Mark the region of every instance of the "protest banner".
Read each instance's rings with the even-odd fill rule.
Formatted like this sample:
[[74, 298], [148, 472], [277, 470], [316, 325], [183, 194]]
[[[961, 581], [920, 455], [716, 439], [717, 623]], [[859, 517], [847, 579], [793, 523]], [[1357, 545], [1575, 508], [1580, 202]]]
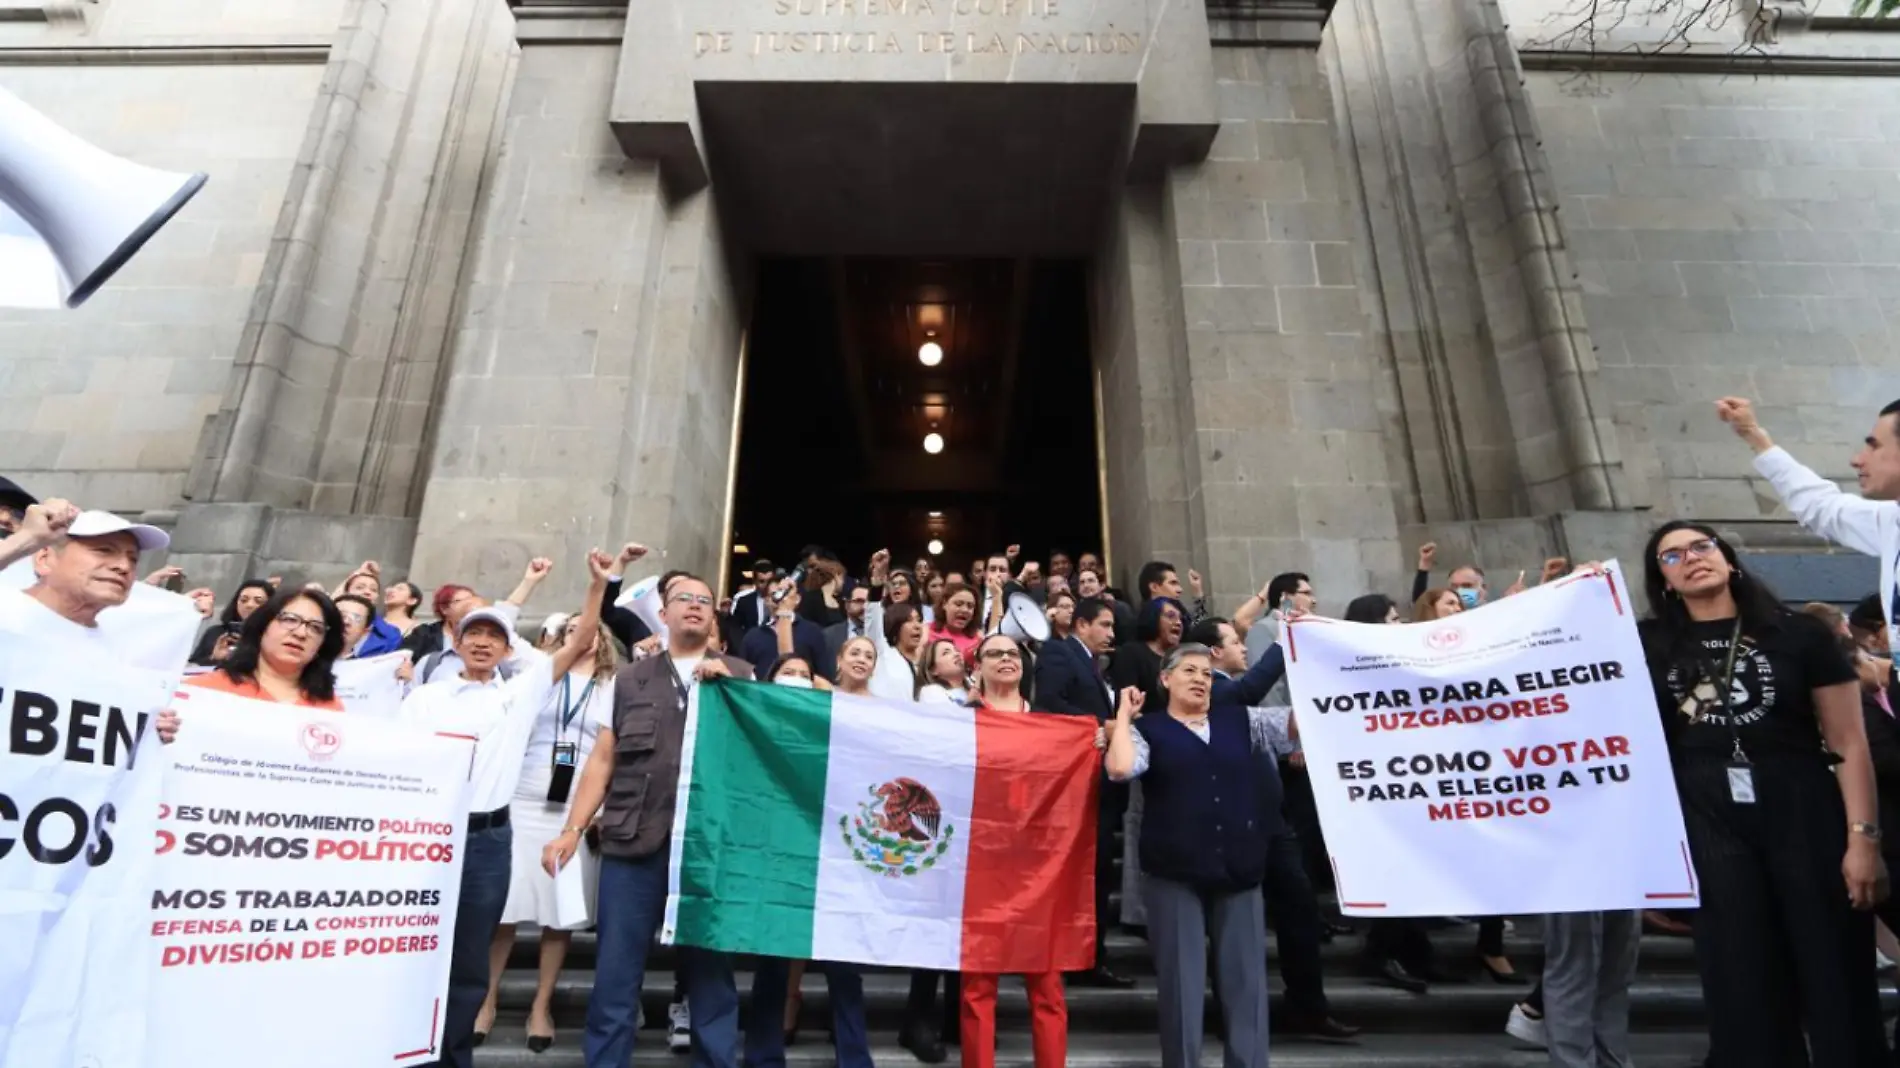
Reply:
[[187, 687], [174, 702], [182, 721], [160, 807], [155, 883], [143, 914], [158, 962], [148, 1014], [148, 1068], [190, 1068], [231, 1063], [235, 1050], [279, 1068], [421, 1064], [437, 1059], [465, 839], [472, 742], [427, 733], [410, 725], [306, 710]]
[[393, 720], [399, 711], [404, 694], [404, 685], [397, 675], [398, 666], [409, 659], [409, 653], [398, 651], [374, 657], [336, 661], [334, 665], [335, 691], [349, 715]]
[[0, 753], [0, 953], [0, 1066], [7, 1068], [79, 1068], [90, 1065], [136, 1068], [142, 1063], [148, 951], [146, 921], [163, 756], [155, 737], [139, 739], [171, 697], [175, 677], [67, 657], [36, 642], [0, 644], [0, 706], [6, 710], [6, 749]]
[[1381, 916], [1516, 914], [1696, 906], [1698, 894], [1663, 732], [1623, 576], [1614, 564], [1601, 574], [1575, 576], [1436, 622], [1397, 626], [1355, 624], [1309, 617], [1294, 622], [1286, 638], [1295, 715], [1345, 914]]

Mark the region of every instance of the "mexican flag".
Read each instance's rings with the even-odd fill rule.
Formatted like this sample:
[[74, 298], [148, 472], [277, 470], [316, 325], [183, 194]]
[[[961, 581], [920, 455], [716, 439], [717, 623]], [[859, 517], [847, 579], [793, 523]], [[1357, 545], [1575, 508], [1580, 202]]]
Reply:
[[725, 680], [697, 685], [690, 703], [676, 810], [663, 941], [765, 956], [963, 971], [1030, 973], [1087, 969], [1093, 962], [1094, 847], [1100, 755], [1093, 745], [1095, 722], [1068, 716], [990, 712], [941, 703], [901, 703], [745, 681]]

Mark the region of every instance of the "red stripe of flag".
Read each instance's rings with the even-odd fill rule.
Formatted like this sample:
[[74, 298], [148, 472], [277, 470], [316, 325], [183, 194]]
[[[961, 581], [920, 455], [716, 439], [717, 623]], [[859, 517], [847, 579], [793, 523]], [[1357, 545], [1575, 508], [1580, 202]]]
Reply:
[[1069, 716], [999, 712], [975, 709], [976, 764], [971, 819], [956, 832], [966, 836], [967, 862], [963, 908], [961, 958], [963, 971], [1028, 974], [1088, 969], [1094, 958], [1094, 884], [1097, 801], [1103, 759], [1094, 747], [1095, 721]]

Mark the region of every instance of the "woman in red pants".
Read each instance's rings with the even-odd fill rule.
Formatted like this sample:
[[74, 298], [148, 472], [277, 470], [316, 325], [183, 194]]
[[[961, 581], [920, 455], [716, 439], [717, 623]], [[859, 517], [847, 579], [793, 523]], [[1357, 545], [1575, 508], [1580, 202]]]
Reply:
[[[1020, 691], [1025, 669], [1025, 651], [1015, 639], [1000, 633], [986, 637], [976, 646], [975, 706], [999, 713], [1030, 713], [1030, 704]], [[1000, 974], [964, 972], [961, 978], [960, 1011], [961, 1062], [964, 1068], [993, 1068], [995, 1061], [995, 1010]], [[1023, 976], [1030, 1004], [1035, 1068], [1063, 1068], [1066, 1062], [1067, 1012], [1062, 974], [1053, 970]]]

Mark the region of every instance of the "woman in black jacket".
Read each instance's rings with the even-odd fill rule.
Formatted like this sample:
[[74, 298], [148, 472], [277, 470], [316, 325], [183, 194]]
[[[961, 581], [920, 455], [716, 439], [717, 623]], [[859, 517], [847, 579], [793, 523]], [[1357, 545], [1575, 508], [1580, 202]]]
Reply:
[[[189, 659], [191, 664], [209, 666], [221, 661], [230, 648], [235, 646], [244, 621], [258, 608], [273, 598], [275, 587], [265, 580], [248, 580], [241, 584], [220, 615], [218, 624], [208, 628], [201, 636]], [[220, 639], [225, 639], [224, 648], [220, 650]]]

